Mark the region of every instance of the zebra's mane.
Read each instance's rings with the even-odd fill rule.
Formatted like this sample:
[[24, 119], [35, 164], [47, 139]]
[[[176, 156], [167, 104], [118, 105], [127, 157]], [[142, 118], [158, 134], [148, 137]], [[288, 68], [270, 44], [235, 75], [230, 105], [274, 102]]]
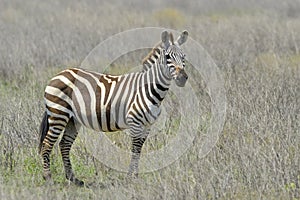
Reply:
[[153, 61], [152, 56], [155, 55], [156, 52], [159, 52], [159, 54], [162, 47], [162, 42], [159, 42], [159, 43], [155, 45], [152, 49], [142, 61], [143, 69], [143, 71], [146, 71], [152, 67], [151, 64], [147, 61], [149, 60], [151, 62], [152, 59]]

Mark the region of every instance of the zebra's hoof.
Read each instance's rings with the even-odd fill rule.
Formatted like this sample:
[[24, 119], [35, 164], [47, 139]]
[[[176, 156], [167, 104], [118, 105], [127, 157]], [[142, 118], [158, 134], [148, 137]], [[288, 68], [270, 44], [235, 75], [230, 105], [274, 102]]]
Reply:
[[138, 173], [128, 173], [126, 179], [127, 181], [131, 182], [137, 180], [138, 180]]
[[87, 187], [84, 182], [85, 181], [80, 180], [76, 178], [72, 181], [76, 186], [83, 187]]
[[51, 174], [49, 173], [47, 173], [43, 175], [43, 178], [47, 183], [50, 179], [51, 181]]

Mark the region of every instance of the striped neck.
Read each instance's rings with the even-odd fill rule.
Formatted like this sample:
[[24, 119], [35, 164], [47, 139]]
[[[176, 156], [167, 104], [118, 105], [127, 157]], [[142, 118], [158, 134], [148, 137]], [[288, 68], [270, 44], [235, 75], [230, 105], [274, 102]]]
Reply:
[[151, 83], [147, 86], [149, 89], [150, 95], [154, 100], [153, 104], [160, 104], [160, 102], [164, 99], [167, 92], [169, 90], [172, 78], [170, 78], [170, 75], [166, 75], [167, 69], [167, 68], [166, 64], [162, 65], [160, 60], [160, 56], [159, 54], [155, 54], [153, 55], [158, 55], [156, 59], [153, 59], [153, 64], [146, 70], [144, 70], [143, 75], [146, 80], [147, 83]]

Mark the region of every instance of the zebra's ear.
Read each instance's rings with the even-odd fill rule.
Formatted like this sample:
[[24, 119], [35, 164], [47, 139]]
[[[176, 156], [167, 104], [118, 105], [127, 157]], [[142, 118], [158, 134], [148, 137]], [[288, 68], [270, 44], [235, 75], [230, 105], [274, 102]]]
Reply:
[[165, 66], [166, 65], [165, 56], [166, 53], [165, 52], [166, 50], [165, 49], [161, 49], [160, 54], [161, 55], [159, 59], [159, 64]]
[[186, 31], [183, 31], [179, 37], [178, 36], [176, 43], [177, 41], [178, 45], [181, 45], [187, 41], [188, 35], [188, 31], [184, 30]]
[[168, 32], [167, 31], [163, 31], [161, 35], [161, 37], [162, 43], [166, 50], [170, 45], [170, 42], [169, 41], [170, 37]]

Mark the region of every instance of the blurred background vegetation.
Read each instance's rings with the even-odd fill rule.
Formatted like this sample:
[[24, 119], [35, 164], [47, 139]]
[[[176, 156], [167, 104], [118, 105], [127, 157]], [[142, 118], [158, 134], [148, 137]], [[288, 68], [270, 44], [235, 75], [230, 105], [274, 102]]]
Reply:
[[[93, 0], [83, 1], [75, 1], [1, 0], [0, 5], [0, 199], [100, 199], [252, 199], [300, 199], [300, 173], [299, 166], [300, 144], [299, 121], [300, 109], [300, 2], [296, 0], [277, 1], [273, 0], [234, 0], [166, 1], [152, 0], [152, 2], [111, 0], [107, 2]], [[95, 160], [78, 140], [72, 152], [72, 158], [76, 174], [87, 182], [95, 182], [91, 188], [78, 188], [65, 181], [59, 150], [55, 147], [52, 158], [52, 168], [55, 185], [45, 186], [42, 177], [41, 157], [37, 154], [38, 130], [44, 108], [43, 101], [43, 91], [49, 79], [62, 69], [77, 66], [95, 46], [108, 37], [121, 31], [148, 26], [156, 26], [189, 31], [191, 37], [199, 42], [213, 58], [224, 77], [227, 97], [227, 110], [225, 126], [216, 146], [205, 158], [199, 158], [198, 152], [200, 137], [195, 140], [194, 145], [187, 153], [172, 165], [160, 171], [142, 175], [136, 182], [128, 183], [124, 181], [125, 175], [110, 169]], [[210, 112], [210, 103], [205, 86], [199, 86], [199, 95], [204, 102], [200, 102], [203, 113]], [[121, 146], [123, 141], [118, 136], [112, 135], [117, 144]], [[200, 134], [205, 131], [205, 124], [196, 131]], [[161, 139], [168, 139], [167, 134], [162, 133]], [[148, 145], [158, 142], [153, 139]]]

